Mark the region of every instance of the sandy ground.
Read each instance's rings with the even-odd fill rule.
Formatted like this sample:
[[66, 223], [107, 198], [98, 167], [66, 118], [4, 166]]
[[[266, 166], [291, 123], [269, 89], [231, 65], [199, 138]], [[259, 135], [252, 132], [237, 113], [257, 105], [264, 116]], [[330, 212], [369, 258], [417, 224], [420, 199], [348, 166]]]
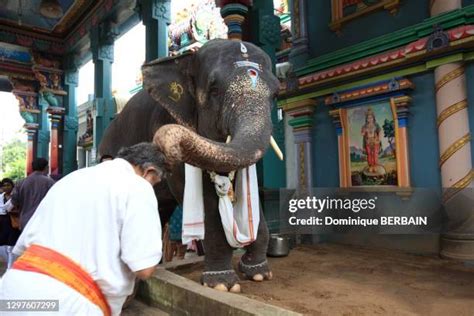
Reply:
[[[283, 258], [269, 258], [275, 278], [269, 282], [256, 283], [249, 281], [242, 281], [242, 295], [308, 315], [399, 315], [474, 316], [474, 267], [434, 257], [425, 257], [405, 254], [400, 252], [368, 249], [338, 245], [299, 246], [291, 251], [290, 256]], [[175, 272], [198, 282], [203, 263], [186, 268], [182, 268]]]

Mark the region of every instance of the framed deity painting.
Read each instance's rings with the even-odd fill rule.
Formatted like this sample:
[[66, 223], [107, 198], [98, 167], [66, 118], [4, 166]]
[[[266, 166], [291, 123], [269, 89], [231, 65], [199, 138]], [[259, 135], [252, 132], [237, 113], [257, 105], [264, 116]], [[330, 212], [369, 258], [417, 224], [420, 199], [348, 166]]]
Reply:
[[391, 14], [395, 14], [398, 10], [400, 0], [331, 0], [332, 8], [332, 19], [329, 25], [331, 30], [339, 32], [344, 24], [361, 16], [369, 14], [379, 10], [388, 10]]
[[368, 102], [348, 107], [342, 107], [330, 112], [336, 123], [338, 134], [340, 180], [340, 187], [367, 187], [374, 186], [397, 187], [410, 187], [406, 123], [406, 116], [407, 108], [410, 98], [406, 96], [399, 97], [383, 99], [376, 102]]
[[351, 186], [372, 185], [398, 185], [396, 151], [395, 119], [391, 109], [389, 101], [366, 105], [347, 109], [347, 133], [349, 145], [349, 157], [351, 177]]

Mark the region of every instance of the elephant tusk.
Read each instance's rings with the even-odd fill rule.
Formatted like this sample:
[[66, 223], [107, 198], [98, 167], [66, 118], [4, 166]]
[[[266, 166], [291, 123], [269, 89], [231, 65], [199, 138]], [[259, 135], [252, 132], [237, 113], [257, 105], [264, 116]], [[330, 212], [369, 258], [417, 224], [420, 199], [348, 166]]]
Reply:
[[228, 135], [226, 140], [226, 144], [230, 143], [231, 139], [231, 135]]
[[272, 135], [270, 138], [270, 142], [271, 146], [275, 152], [279, 159], [283, 161], [284, 159], [284, 158], [283, 154], [278, 145]]

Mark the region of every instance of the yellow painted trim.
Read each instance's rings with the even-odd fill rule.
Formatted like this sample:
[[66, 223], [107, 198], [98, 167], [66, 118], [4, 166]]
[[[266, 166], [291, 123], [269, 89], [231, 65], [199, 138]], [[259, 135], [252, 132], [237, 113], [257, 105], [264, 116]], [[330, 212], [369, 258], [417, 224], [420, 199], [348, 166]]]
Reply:
[[393, 120], [394, 118], [395, 136], [396, 157], [397, 175], [397, 183], [399, 187], [401, 186], [402, 178], [403, 177], [401, 168], [400, 155], [400, 147], [398, 125], [398, 121], [396, 105], [394, 99], [395, 98], [390, 98], [390, 107], [392, 112]]
[[436, 81], [436, 86], [435, 91], [437, 92], [444, 86], [449, 82], [462, 75], [463, 73], [464, 75], [464, 66], [461, 66], [457, 68], [443, 76], [437, 83]]
[[306, 189], [306, 184], [305, 165], [305, 145], [304, 143], [300, 143], [299, 146], [299, 157], [300, 167], [299, 188], [302, 189]]
[[474, 170], [470, 169], [472, 170], [465, 176], [456, 182], [454, 185], [447, 189], [443, 195], [443, 202], [445, 203], [460, 191], [469, 186], [469, 185], [474, 179]]
[[345, 179], [344, 187], [352, 187], [351, 175], [350, 160], [349, 144], [348, 125], [347, 110], [345, 109], [341, 109], [340, 116], [341, 114], [341, 126], [343, 130], [343, 134], [342, 132], [343, 138], [343, 160]]
[[468, 133], [462, 137], [448, 147], [443, 153], [440, 157], [439, 167], [440, 165], [440, 167], [452, 156], [464, 146], [471, 141], [471, 137], [470, 133]]
[[444, 121], [449, 117], [454, 114], [464, 109], [467, 109], [467, 99], [465, 99], [452, 105], [445, 109], [438, 115], [437, 122], [437, 126], [439, 127], [443, 121]]

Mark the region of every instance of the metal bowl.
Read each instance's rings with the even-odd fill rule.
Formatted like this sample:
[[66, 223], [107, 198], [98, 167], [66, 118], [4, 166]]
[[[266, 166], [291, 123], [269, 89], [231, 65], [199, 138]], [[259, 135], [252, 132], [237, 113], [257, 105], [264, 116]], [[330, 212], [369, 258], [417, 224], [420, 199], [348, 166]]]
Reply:
[[283, 257], [288, 255], [290, 250], [289, 242], [289, 238], [276, 234], [271, 234], [269, 239], [269, 243], [267, 251], [267, 255], [271, 257]]

